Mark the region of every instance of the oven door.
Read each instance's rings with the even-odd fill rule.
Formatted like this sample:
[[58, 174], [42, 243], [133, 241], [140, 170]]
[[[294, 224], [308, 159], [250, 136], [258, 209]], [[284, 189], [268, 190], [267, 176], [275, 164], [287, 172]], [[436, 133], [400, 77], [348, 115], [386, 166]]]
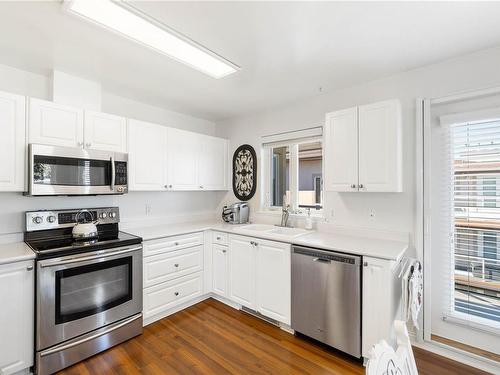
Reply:
[[94, 252], [38, 261], [37, 266], [36, 310], [37, 336], [37, 350], [42, 350], [62, 342], [142, 312], [142, 244]]
[[109, 194], [122, 194], [127, 192], [127, 154], [77, 148], [58, 147], [45, 145], [29, 144], [30, 181], [29, 186], [29, 195], [86, 195]]

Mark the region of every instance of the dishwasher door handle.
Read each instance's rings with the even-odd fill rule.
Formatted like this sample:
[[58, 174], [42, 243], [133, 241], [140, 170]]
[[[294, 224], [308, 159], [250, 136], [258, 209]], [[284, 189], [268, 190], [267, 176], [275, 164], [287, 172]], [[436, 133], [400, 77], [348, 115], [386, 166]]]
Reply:
[[331, 260], [317, 257], [318, 258], [313, 258], [314, 263], [315, 262], [322, 263], [329, 263], [327, 264], [331, 263]]

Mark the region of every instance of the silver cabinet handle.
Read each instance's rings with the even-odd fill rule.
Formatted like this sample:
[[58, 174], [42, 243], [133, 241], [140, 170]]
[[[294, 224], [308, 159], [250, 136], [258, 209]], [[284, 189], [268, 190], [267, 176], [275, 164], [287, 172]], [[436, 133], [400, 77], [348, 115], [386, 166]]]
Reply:
[[363, 265], [365, 267], [369, 266], [368, 265], [368, 262], [364, 262]]
[[86, 147], [88, 148], [91, 147], [92, 143], [88, 142], [90, 143], [86, 143], [85, 146]]
[[179, 242], [174, 242], [174, 245], [177, 246], [179, 245]]
[[27, 266], [26, 270], [28, 271], [32, 271], [34, 269], [33, 265], [29, 265], [31, 266]]
[[223, 253], [226, 253], [228, 251], [226, 250], [222, 250]]
[[167, 186], [170, 188], [172, 188], [174, 186], [171, 184]]
[[250, 241], [250, 244], [254, 246], [255, 244], [255, 242], [254, 241]]
[[221, 240], [221, 237], [217, 236], [219, 237], [216, 237], [216, 240]]
[[200, 185], [200, 188], [203, 189], [204, 188], [203, 185]]
[[177, 263], [173, 265], [177, 268], [179, 267], [179, 264], [178, 265]]
[[164, 188], [169, 188], [169, 185], [164, 185]]
[[179, 295], [179, 292], [175, 292], [174, 295], [177, 296]]
[[354, 189], [355, 187], [356, 189], [356, 184], [351, 184], [351, 186], [350, 187]]
[[359, 184], [359, 188], [361, 189], [365, 187], [364, 186], [363, 184]]

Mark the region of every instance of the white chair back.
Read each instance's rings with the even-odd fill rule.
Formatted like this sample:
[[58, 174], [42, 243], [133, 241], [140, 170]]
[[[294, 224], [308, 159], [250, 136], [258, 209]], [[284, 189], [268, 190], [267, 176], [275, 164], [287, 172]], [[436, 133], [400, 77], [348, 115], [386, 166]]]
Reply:
[[367, 366], [366, 371], [366, 375], [418, 375], [418, 371], [416, 365], [408, 333], [405, 322], [401, 321], [394, 321], [394, 327], [398, 346], [396, 351], [384, 340], [382, 340], [373, 347]]

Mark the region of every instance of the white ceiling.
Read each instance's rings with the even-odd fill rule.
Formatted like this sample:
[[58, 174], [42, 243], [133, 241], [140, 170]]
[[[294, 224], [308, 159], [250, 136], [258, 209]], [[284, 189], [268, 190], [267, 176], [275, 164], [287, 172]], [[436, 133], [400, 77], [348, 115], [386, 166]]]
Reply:
[[214, 120], [255, 112], [316, 95], [322, 86], [324, 92], [360, 83], [500, 44], [500, 3], [456, 2], [335, 2], [172, 2], [142, 1], [133, 3], [136, 7], [241, 66], [242, 71], [218, 80], [214, 79], [98, 27], [63, 13], [60, 2], [0, 2], [0, 63], [47, 75], [54, 68], [87, 78], [101, 81], [104, 89], [128, 97], [175, 110]]

